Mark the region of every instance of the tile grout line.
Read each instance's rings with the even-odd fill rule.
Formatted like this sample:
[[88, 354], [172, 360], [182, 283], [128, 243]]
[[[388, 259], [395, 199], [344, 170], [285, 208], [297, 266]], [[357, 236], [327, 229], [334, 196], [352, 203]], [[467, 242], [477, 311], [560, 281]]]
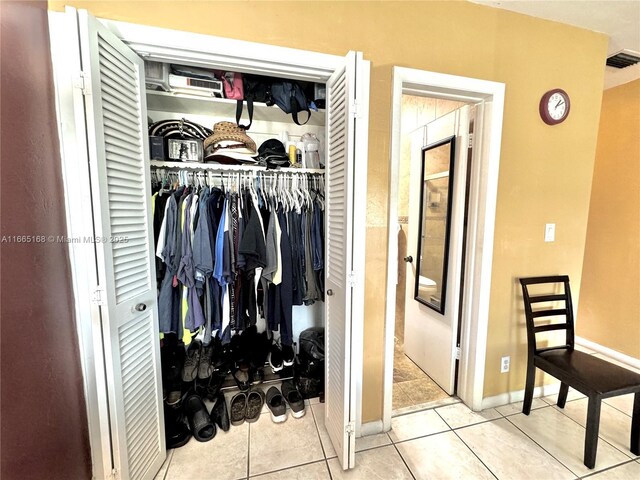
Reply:
[[[498, 479], [497, 475], [492, 471], [472, 448], [463, 440], [455, 430], [451, 430], [454, 434], [463, 444], [480, 462], [494, 478]], [[497, 420], [499, 419], [494, 419]]]
[[[456, 431], [457, 429], [452, 428], [449, 424], [440, 413], [436, 409], [436, 412], [440, 418], [444, 421], [446, 425], [448, 425], [453, 433], [465, 446], [480, 462], [489, 472], [493, 476], [497, 479], [499, 478], [492, 471], [468, 445], [464, 441], [458, 434]], [[484, 421], [478, 423], [487, 423], [494, 420], [498, 420], [497, 417], [496, 419]], [[459, 429], [472, 426], [477, 424], [473, 424], [471, 425], [467, 425], [464, 427], [457, 427]]]
[[575, 472], [570, 468], [566, 465], [558, 458], [550, 452], [543, 446], [534, 439], [524, 431], [516, 425], [508, 418], [505, 419], [519, 431], [528, 438], [535, 444], [539, 447], [546, 453], [560, 464], [564, 468], [577, 478], [581, 476]]
[[169, 460], [167, 464], [167, 467], [161, 480], [166, 480], [169, 470], [169, 468], [173, 459], [173, 454], [175, 450], [176, 449], [170, 449], [169, 458]]
[[316, 426], [316, 431], [318, 439], [320, 442], [321, 449], [323, 453], [324, 460], [330, 480], [333, 480], [333, 478], [330, 467], [329, 466], [328, 460], [321, 437], [320, 437], [318, 424], [315, 415], [314, 409], [313, 409], [311, 404], [310, 403], [309, 407], [312, 417], [314, 421], [314, 425]]
[[[598, 441], [603, 441], [619, 452], [628, 457], [625, 451], [623, 450], [606, 439], [601, 435], [600, 428], [598, 428]], [[564, 412], [564, 408], [560, 408], [553, 404], [554, 409], [559, 412], [563, 414], [563, 415], [571, 420], [582, 428], [586, 430], [586, 426], [582, 424]]]
[[625, 415], [631, 419], [632, 417], [633, 416], [626, 413], [626, 412], [615, 406], [605, 401], [610, 398], [616, 398], [614, 397], [608, 397], [607, 399], [603, 399], [602, 402], [603, 403]]
[[623, 466], [632, 463], [636, 461], [635, 459], [629, 459], [629, 461], [626, 461], [619, 464], [613, 465], [602, 470], [597, 471], [595, 472], [591, 472], [585, 476], [579, 477], [580, 479], [589, 478], [598, 474], [600, 474], [606, 471], [612, 470]]
[[328, 466], [328, 460], [326, 452], [319, 431], [318, 423], [316, 419], [315, 414], [313, 410], [309, 404], [309, 408], [311, 411], [311, 415], [314, 421], [314, 424], [316, 428], [316, 432], [318, 440], [319, 440], [324, 459], [327, 460], [327, 468]]
[[392, 445], [396, 452], [397, 452], [403, 463], [409, 472], [413, 480], [416, 480], [416, 477], [397, 447], [394, 443], [390, 444]]

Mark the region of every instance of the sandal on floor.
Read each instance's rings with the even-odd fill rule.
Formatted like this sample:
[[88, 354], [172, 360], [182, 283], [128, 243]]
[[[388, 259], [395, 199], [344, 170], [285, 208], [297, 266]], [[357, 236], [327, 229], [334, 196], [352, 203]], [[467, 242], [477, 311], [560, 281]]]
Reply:
[[255, 422], [259, 419], [265, 399], [262, 390], [257, 389], [249, 392], [247, 396], [246, 417], [246, 421], [251, 423]]
[[216, 434], [216, 426], [210, 421], [210, 417], [206, 407], [200, 397], [192, 394], [184, 401], [184, 410], [187, 417], [192, 434], [197, 441], [204, 442], [211, 440]]
[[245, 420], [247, 399], [247, 395], [243, 392], [240, 392], [233, 397], [230, 404], [230, 421], [231, 425], [236, 426], [241, 425]]

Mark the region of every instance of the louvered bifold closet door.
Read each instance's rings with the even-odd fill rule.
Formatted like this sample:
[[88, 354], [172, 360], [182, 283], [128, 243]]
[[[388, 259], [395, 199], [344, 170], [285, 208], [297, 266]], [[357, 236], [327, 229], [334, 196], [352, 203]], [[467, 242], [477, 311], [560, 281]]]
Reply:
[[[362, 289], [354, 287], [357, 283], [362, 287], [364, 269], [357, 266], [363, 263], [364, 241], [363, 235], [366, 195], [361, 191], [366, 189], [366, 148], [368, 93], [365, 98], [358, 98], [359, 86], [365, 79], [358, 79], [359, 63], [366, 65], [366, 82], [368, 87], [368, 62], [363, 62], [360, 53], [350, 52], [345, 58], [344, 66], [335, 72], [326, 84], [327, 98], [327, 121], [326, 208], [325, 217], [326, 229], [325, 296], [326, 346], [325, 425], [343, 469], [352, 468], [355, 462], [356, 377], [352, 373], [353, 365], [361, 365], [361, 359], [355, 358], [362, 353], [356, 344], [361, 341], [361, 328], [354, 328], [354, 322], [361, 326], [363, 305]], [[362, 176], [356, 180], [356, 164]], [[360, 333], [354, 338], [353, 331]]]
[[149, 479], [155, 476], [166, 456], [162, 402], [156, 293], [152, 245], [147, 125], [143, 62], [115, 36], [85, 11], [78, 11], [83, 73], [85, 77], [85, 104], [97, 259], [100, 290], [101, 313], [114, 466], [121, 479]]

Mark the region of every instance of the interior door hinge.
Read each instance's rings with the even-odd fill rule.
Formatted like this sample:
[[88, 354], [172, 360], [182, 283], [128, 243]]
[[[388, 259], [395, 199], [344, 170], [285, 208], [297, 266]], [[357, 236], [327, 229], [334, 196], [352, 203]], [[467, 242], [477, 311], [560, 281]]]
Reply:
[[473, 133], [469, 133], [468, 136], [468, 148], [472, 148], [473, 147], [473, 143], [474, 135]]
[[355, 434], [355, 422], [349, 422], [345, 427], [345, 432], [350, 436], [354, 436]]
[[83, 95], [91, 95], [89, 84], [90, 85], [88, 73], [81, 71], [75, 76], [73, 83], [74, 88], [78, 88], [82, 91]]
[[460, 347], [456, 347], [455, 352], [455, 359], [458, 360], [461, 358], [461, 351]]
[[351, 105], [351, 114], [353, 118], [359, 118], [358, 103], [359, 102], [353, 102]]
[[96, 304], [100, 305], [104, 305], [105, 304], [104, 291], [102, 288], [95, 288], [91, 293], [91, 301]]
[[348, 275], [347, 277], [348, 285], [352, 288], [354, 288], [356, 285], [356, 276], [355, 271], [351, 271]]

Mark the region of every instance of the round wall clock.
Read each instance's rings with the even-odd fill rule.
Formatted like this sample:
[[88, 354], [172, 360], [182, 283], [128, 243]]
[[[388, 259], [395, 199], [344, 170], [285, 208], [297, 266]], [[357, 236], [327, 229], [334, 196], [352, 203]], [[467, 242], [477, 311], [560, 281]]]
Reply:
[[564, 121], [568, 116], [570, 109], [570, 101], [569, 96], [563, 89], [554, 89], [545, 93], [540, 100], [539, 108], [540, 116], [545, 123], [549, 125], [555, 125]]

